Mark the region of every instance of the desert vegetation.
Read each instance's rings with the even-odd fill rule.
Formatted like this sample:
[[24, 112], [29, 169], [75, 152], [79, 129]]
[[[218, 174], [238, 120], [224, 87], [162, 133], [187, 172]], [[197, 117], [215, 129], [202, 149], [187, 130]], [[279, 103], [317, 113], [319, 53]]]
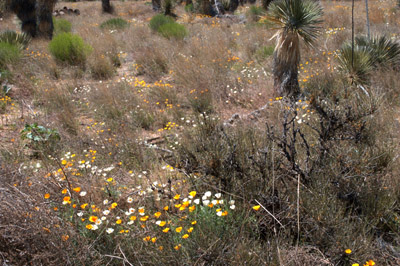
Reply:
[[[44, 7], [27, 18], [19, 7], [0, 2], [0, 201], [0, 261], [2, 265], [365, 265], [400, 265], [399, 117], [400, 9], [396, 0], [369, 1], [370, 38], [367, 34], [365, 1], [354, 1], [354, 15], [352, 19], [352, 1], [275, 0], [271, 1], [129, 1], [67, 1]], [[53, 9], [74, 11], [49, 19], [48, 12]]]

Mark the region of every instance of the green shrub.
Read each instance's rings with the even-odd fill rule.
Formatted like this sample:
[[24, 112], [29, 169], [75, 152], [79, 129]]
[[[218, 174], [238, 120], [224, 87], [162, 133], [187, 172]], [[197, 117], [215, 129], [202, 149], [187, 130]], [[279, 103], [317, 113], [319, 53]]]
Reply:
[[113, 18], [103, 22], [100, 26], [100, 28], [105, 29], [123, 29], [127, 27], [129, 25], [127, 21], [121, 18]]
[[185, 9], [185, 11], [189, 13], [193, 13], [194, 11], [194, 9], [193, 4], [190, 4], [186, 5], [184, 9]]
[[16, 46], [21, 50], [25, 49], [28, 45], [31, 40], [31, 37], [24, 33], [17, 33], [14, 31], [7, 30], [7, 31], [2, 32], [0, 35], [0, 42], [8, 43]]
[[259, 20], [261, 16], [265, 14], [265, 9], [261, 7], [252, 5], [249, 10], [247, 16], [248, 14], [249, 20], [250, 20], [255, 22]]
[[84, 65], [86, 61], [88, 55], [93, 49], [90, 45], [86, 44], [80, 36], [69, 33], [62, 33], [56, 36], [52, 40], [49, 45], [49, 49], [51, 53], [58, 61], [67, 63], [73, 65]]
[[152, 30], [158, 32], [160, 27], [165, 24], [172, 23], [175, 21], [170, 17], [160, 14], [159, 14], [155, 16], [150, 20], [150, 24], [149, 25]]
[[258, 60], [264, 60], [272, 55], [273, 55], [274, 51], [274, 46], [262, 46], [256, 51], [255, 55]]
[[175, 39], [180, 40], [184, 39], [187, 35], [188, 33], [186, 29], [183, 25], [174, 22], [172, 23], [168, 23], [160, 26], [158, 30], [159, 33], [164, 37], [170, 39]]
[[54, 35], [59, 35], [57, 34], [71, 32], [72, 25], [68, 20], [64, 19], [57, 19], [53, 18], [54, 28]]
[[0, 70], [5, 70], [7, 64], [10, 64], [16, 62], [20, 57], [20, 52], [19, 48], [15, 45], [10, 43], [2, 42], [0, 42]]

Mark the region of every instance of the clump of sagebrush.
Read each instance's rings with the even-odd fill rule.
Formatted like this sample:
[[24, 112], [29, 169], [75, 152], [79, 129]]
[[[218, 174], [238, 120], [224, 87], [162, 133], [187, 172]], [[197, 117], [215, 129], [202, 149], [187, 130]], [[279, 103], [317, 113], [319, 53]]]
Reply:
[[106, 21], [101, 24], [100, 23], [100, 28], [105, 29], [109, 29], [114, 30], [119, 29], [123, 29], [129, 26], [128, 22], [125, 20], [121, 18], [113, 18]]
[[173, 18], [160, 14], [153, 16], [149, 23], [149, 26], [153, 31], [158, 32], [160, 27], [165, 24], [172, 23], [174, 22]]
[[188, 33], [187, 30], [184, 25], [179, 24], [175, 22], [171, 23], [167, 23], [162, 25], [158, 28], [158, 32], [164, 37], [168, 39], [182, 40], [183, 39], [187, 36]]
[[6, 68], [8, 64], [12, 64], [16, 62], [20, 59], [21, 56], [19, 47], [14, 44], [13, 44], [6, 42], [0, 42], [0, 69], [1, 71], [6, 70]]
[[54, 35], [59, 35], [57, 34], [71, 32], [72, 26], [71, 22], [65, 19], [59, 19], [53, 18], [54, 30]]
[[170, 39], [175, 39], [180, 40], [187, 36], [188, 33], [184, 25], [179, 24], [174, 21], [174, 19], [169, 16], [161, 15], [163, 14], [159, 14], [155, 16], [150, 20], [149, 26], [154, 32], [158, 32], [159, 33], [164, 37]]
[[54, 58], [60, 62], [65, 63], [72, 65], [85, 65], [88, 56], [93, 49], [90, 45], [86, 44], [80, 36], [74, 34], [68, 33], [62, 33], [56, 36], [52, 40], [49, 45], [49, 49]]

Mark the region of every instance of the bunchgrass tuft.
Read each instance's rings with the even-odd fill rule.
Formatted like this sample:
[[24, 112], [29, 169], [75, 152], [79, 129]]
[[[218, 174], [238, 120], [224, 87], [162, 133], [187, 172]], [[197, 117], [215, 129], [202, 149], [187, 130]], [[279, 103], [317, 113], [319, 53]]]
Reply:
[[14, 44], [13, 44], [6, 42], [0, 42], [0, 69], [1, 71], [5, 70], [7, 65], [10, 64], [17, 62], [21, 56], [20, 53], [19, 47]]
[[129, 26], [128, 22], [125, 20], [121, 18], [112, 18], [102, 23], [100, 26], [101, 29], [107, 29], [114, 30], [123, 29]]

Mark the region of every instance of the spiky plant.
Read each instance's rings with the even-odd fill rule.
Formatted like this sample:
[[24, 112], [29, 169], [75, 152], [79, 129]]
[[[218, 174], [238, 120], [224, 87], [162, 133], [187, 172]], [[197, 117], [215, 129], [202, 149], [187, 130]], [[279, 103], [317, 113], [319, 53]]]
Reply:
[[352, 61], [352, 56], [353, 56], [351, 44], [348, 43], [343, 46], [341, 50], [338, 58], [339, 62], [339, 70], [345, 74], [349, 80], [350, 83], [354, 85], [366, 85], [369, 83], [369, 79], [370, 73], [372, 69], [373, 63], [371, 56], [371, 49], [367, 47], [358, 45], [354, 46], [354, 58]]
[[274, 0], [262, 0], [261, 3], [262, 3], [262, 7], [266, 10], [268, 10], [269, 6]]
[[21, 51], [25, 49], [28, 45], [31, 40], [31, 37], [28, 35], [24, 33], [17, 33], [14, 31], [13, 31], [8, 30], [1, 33], [0, 34], [0, 42], [3, 42], [11, 44], [16, 45]]
[[400, 60], [400, 45], [396, 42], [385, 36], [375, 36], [370, 39], [364, 36], [356, 37], [356, 44], [368, 48], [371, 52], [371, 56], [372, 64], [376, 67], [398, 67]]
[[311, 0], [279, 0], [274, 2], [269, 6], [268, 19], [276, 25], [278, 30], [274, 36], [276, 39], [276, 45], [274, 53], [273, 69], [274, 79], [274, 86], [276, 94], [284, 96], [295, 97], [300, 93], [300, 89], [298, 81], [298, 67], [301, 59], [300, 48], [300, 44], [302, 40], [307, 46], [313, 46], [319, 32], [323, 13], [322, 8], [318, 3]]

